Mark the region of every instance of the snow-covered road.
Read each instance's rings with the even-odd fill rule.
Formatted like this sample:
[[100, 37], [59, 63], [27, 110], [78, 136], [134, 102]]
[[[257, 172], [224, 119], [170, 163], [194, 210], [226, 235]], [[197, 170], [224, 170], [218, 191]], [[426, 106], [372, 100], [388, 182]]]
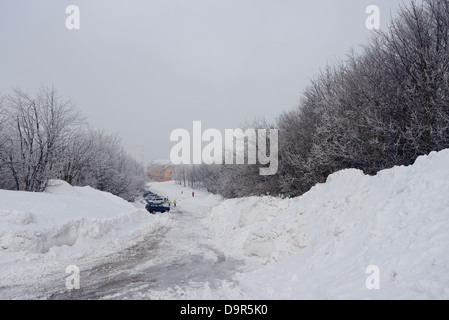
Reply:
[[[191, 292], [220, 291], [224, 283], [227, 287], [233, 285], [232, 276], [243, 266], [244, 262], [228, 258], [218, 249], [214, 245], [214, 240], [202, 222], [200, 217], [193, 212], [187, 212], [179, 207], [173, 208], [169, 214], [165, 213], [171, 221], [166, 227], [152, 231], [142, 237], [141, 241], [113, 254], [105, 256], [99, 261], [85, 261], [79, 265], [80, 271], [80, 290], [68, 290], [60, 286], [55, 286], [55, 283], [62, 283], [61, 274], [47, 274], [39, 290], [34, 293], [32, 298], [43, 299], [153, 299], [170, 297], [174, 299], [191, 298]], [[0, 287], [0, 292], [16, 295], [27, 287]]]

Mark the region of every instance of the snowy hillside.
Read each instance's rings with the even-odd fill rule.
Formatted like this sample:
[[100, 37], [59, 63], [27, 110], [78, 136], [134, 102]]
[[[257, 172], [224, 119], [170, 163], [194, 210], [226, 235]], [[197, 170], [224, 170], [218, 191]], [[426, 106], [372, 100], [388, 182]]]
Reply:
[[[375, 176], [367, 176], [357, 170], [345, 170], [331, 175], [325, 184], [318, 185], [301, 197], [290, 199], [282, 199], [270, 197], [253, 197], [220, 201], [211, 209], [205, 222], [214, 232], [216, 242], [228, 257], [242, 258], [251, 263], [262, 263], [261, 267], [249, 273], [242, 273], [237, 276], [241, 289], [257, 298], [266, 299], [449, 299], [449, 149], [418, 158], [415, 165], [384, 170]], [[367, 290], [365, 282], [370, 275], [365, 272], [369, 265], [378, 266], [380, 271], [380, 290]], [[153, 185], [154, 189], [167, 192], [176, 188], [171, 183]], [[187, 199], [190, 206], [201, 203], [199, 196]], [[199, 193], [210, 201], [211, 196]]]

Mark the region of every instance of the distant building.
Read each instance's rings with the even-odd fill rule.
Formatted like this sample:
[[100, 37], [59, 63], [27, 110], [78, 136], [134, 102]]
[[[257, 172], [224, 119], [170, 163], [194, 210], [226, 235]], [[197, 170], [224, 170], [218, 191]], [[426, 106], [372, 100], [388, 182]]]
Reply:
[[147, 165], [147, 174], [149, 181], [164, 182], [174, 180], [175, 174], [175, 167], [170, 161], [166, 160], [156, 160]]

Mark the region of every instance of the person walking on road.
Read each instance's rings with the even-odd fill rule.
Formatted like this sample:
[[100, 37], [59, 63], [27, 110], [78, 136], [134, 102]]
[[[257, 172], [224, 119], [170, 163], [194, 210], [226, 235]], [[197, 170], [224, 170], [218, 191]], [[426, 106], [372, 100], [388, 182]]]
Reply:
[[174, 205], [176, 208], [176, 200], [174, 200]]
[[194, 197], [194, 191], [192, 191], [192, 197]]

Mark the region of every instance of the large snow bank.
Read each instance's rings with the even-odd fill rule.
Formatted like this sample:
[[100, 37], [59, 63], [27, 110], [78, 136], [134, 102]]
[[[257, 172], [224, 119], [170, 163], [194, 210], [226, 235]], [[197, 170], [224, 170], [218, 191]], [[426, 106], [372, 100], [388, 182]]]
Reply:
[[89, 187], [73, 187], [64, 181], [54, 180], [44, 193], [36, 193], [0, 190], [0, 251], [14, 252], [27, 251], [38, 253], [47, 253], [51, 247], [65, 245], [72, 246], [77, 242], [83, 239], [94, 239], [102, 236], [112, 231], [119, 226], [130, 224], [140, 219], [148, 219], [147, 211], [137, 209], [134, 205], [109, 193], [99, 191]]
[[[223, 241], [218, 241], [230, 255], [254, 257], [263, 263], [272, 262], [259, 270], [239, 276], [241, 283], [251, 292], [263, 299], [332, 298], [378, 298], [387, 299], [414, 298], [449, 299], [449, 149], [439, 152], [418, 158], [414, 165], [407, 167], [402, 166], [379, 172], [376, 176], [367, 176], [357, 170], [344, 170], [329, 176], [326, 183], [317, 185], [301, 197], [283, 200], [269, 197], [257, 197], [225, 201], [213, 208], [210, 214], [210, 225]], [[377, 265], [380, 271], [380, 290], [368, 290], [365, 284], [368, 275], [365, 271], [369, 265]]]
[[33, 279], [42, 276], [52, 270], [64, 271], [66, 266], [72, 264], [78, 264], [85, 260], [93, 261], [97, 258], [110, 254], [131, 245], [145, 235], [162, 228], [168, 224], [167, 219], [161, 215], [151, 215], [139, 203], [130, 203], [109, 193], [99, 191], [90, 187], [73, 187], [63, 181], [53, 180], [44, 193], [38, 193], [0, 190], [0, 285], [29, 283], [29, 275], [33, 275]]
[[[270, 197], [254, 197], [226, 200], [197, 191], [194, 199], [189, 195], [180, 202], [192, 209], [197, 206], [206, 217], [205, 222], [213, 232], [216, 245], [229, 257], [247, 260], [256, 270], [238, 275], [240, 288], [256, 298], [267, 299], [449, 299], [449, 149], [418, 158], [414, 165], [397, 167], [379, 172], [376, 176], [368, 176], [355, 169], [344, 170], [329, 176], [326, 183], [317, 185], [301, 197], [286, 199]], [[365, 272], [371, 264], [380, 268], [380, 290], [367, 290], [366, 281], [371, 274]], [[192, 191], [170, 183], [155, 183], [150, 188], [175, 196], [182, 190], [188, 195]], [[215, 201], [215, 205], [209, 211], [203, 208]]]

